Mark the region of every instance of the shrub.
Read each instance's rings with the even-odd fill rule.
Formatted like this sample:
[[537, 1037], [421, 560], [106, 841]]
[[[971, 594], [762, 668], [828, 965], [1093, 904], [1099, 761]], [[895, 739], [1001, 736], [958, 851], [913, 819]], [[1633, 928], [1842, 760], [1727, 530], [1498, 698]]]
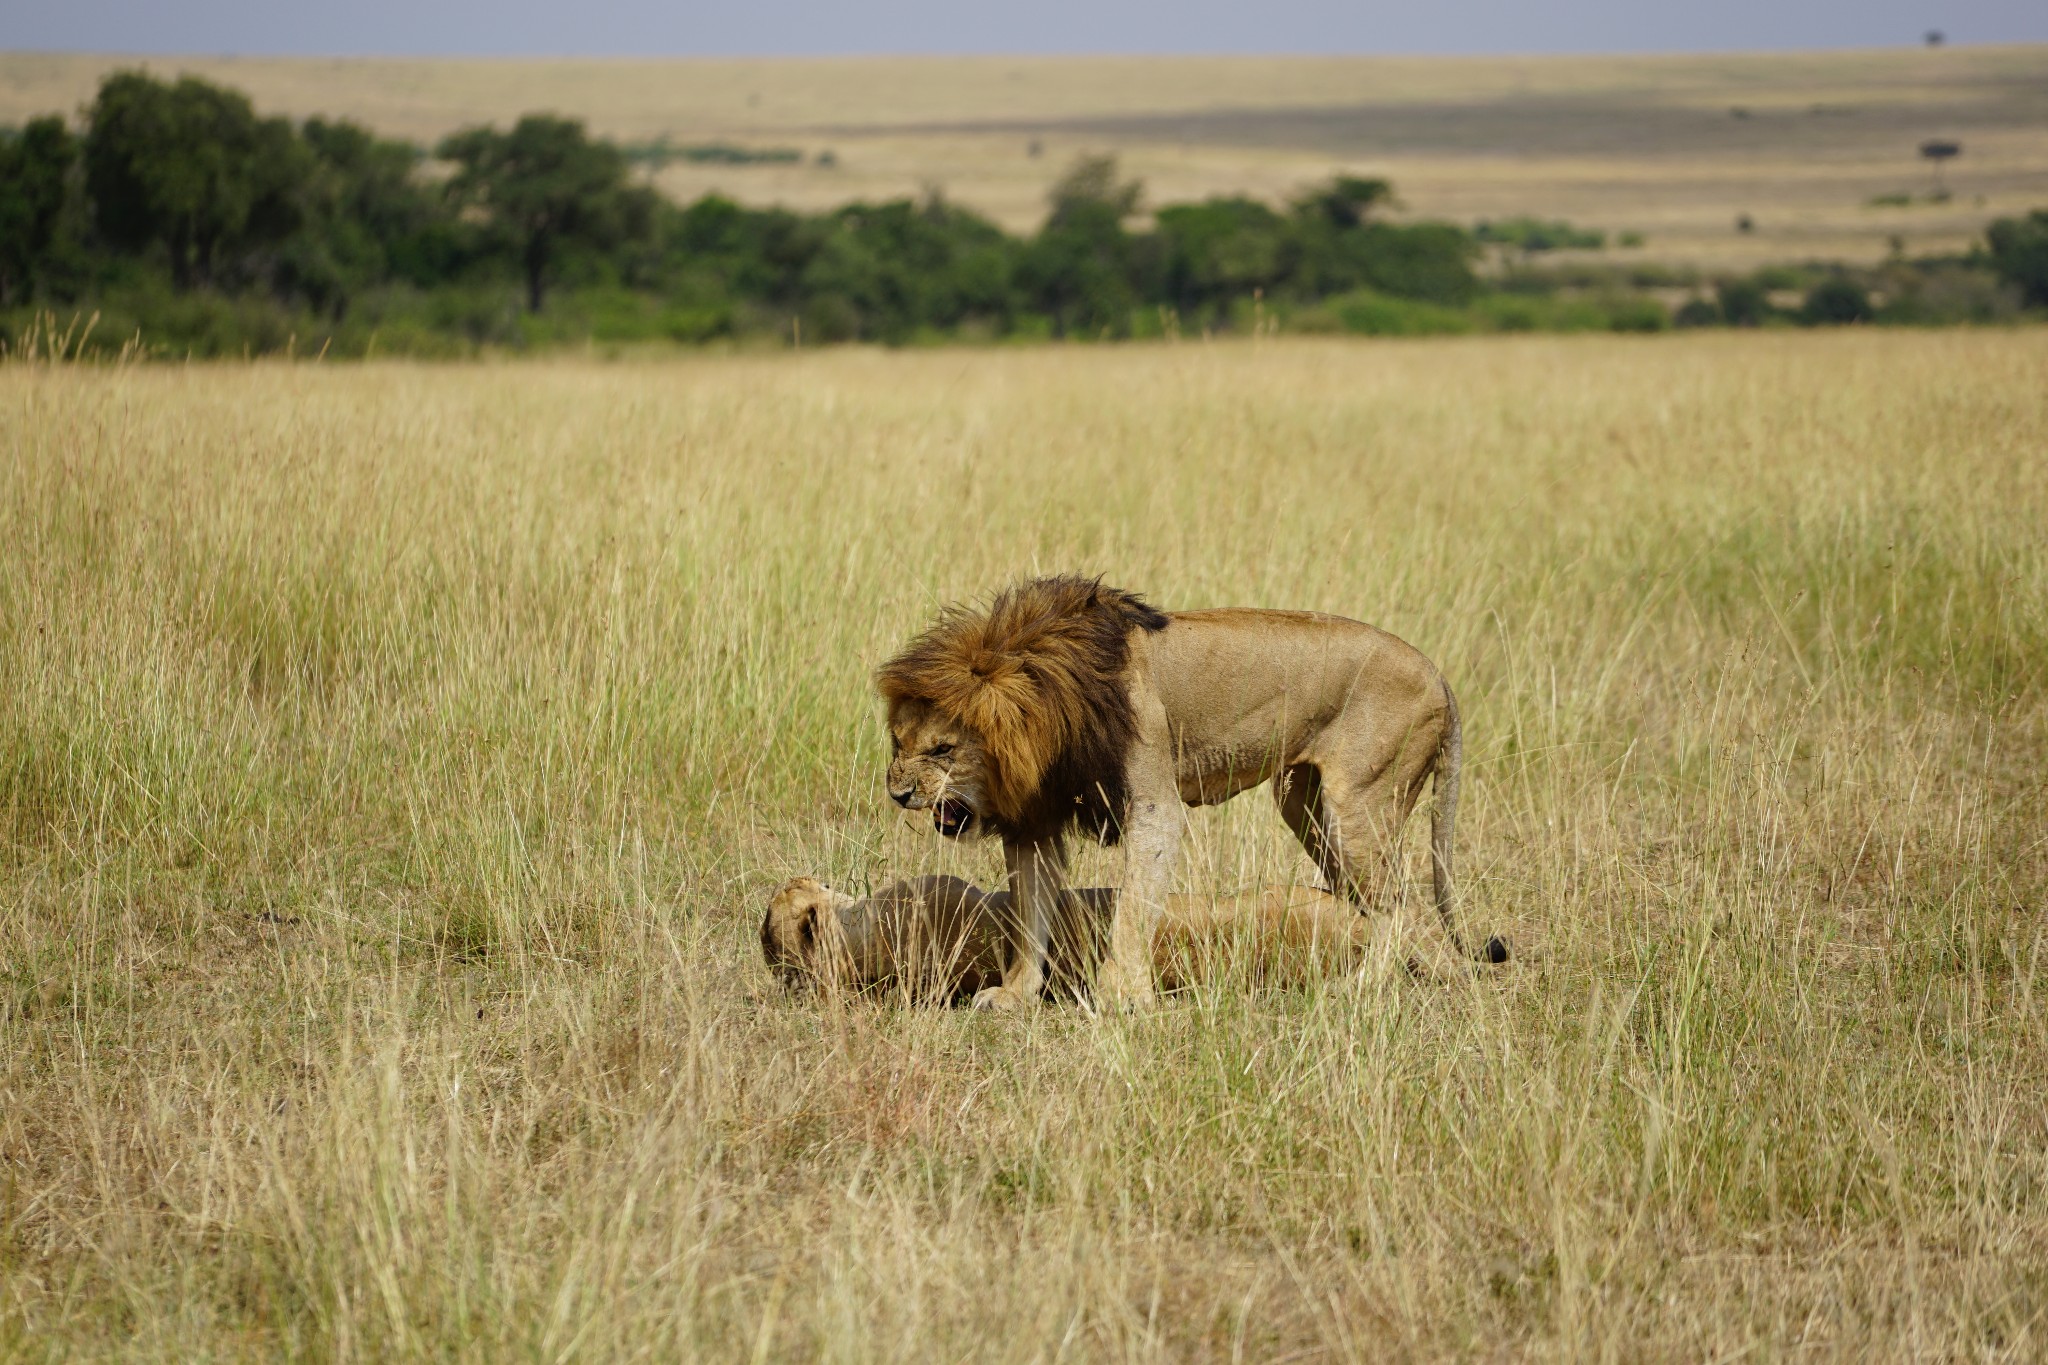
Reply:
[[1457, 227], [1443, 223], [1421, 223], [1405, 226], [1370, 223], [1351, 234], [1365, 283], [1375, 290], [1400, 297], [1448, 305], [1468, 302], [1480, 292], [1480, 285], [1469, 264], [1476, 250], [1471, 238]]
[[1474, 319], [1466, 312], [1419, 300], [1395, 298], [1369, 290], [1359, 290], [1328, 300], [1325, 306], [1347, 332], [1363, 335], [1390, 336], [1442, 335], [1466, 333], [1475, 330]]
[[1687, 301], [1675, 312], [1674, 321], [1677, 326], [1683, 328], [1703, 327], [1720, 325], [1724, 320], [1721, 309], [1714, 300], [1702, 297], [1695, 297]]
[[1670, 313], [1654, 299], [1644, 296], [1619, 297], [1608, 302], [1609, 315], [1608, 326], [1609, 331], [1628, 333], [1653, 333], [1669, 329], [1673, 323]]
[[1800, 315], [1802, 321], [1810, 325], [1843, 325], [1871, 321], [1874, 313], [1868, 293], [1861, 285], [1845, 277], [1835, 277], [1818, 283], [1807, 293]]
[[1999, 277], [2018, 289], [2025, 305], [2037, 307], [2048, 306], [2048, 210], [2036, 210], [2024, 218], [2007, 218], [1994, 221], [1987, 230], [1986, 239], [1992, 266]]
[[1906, 270], [1888, 289], [1889, 297], [1877, 314], [1880, 321], [1928, 325], [1995, 322], [2010, 319], [2021, 310], [2020, 291], [1990, 271], [1958, 263], [1945, 263]]
[[1497, 221], [1482, 221], [1476, 225], [1473, 235], [1480, 242], [1510, 246], [1531, 253], [1562, 249], [1603, 249], [1606, 244], [1606, 233], [1596, 230], [1580, 229], [1563, 220], [1544, 220], [1527, 216], [1519, 216]]
[[1160, 209], [1156, 216], [1156, 230], [1164, 267], [1164, 292], [1171, 305], [1193, 317], [1233, 298], [1248, 296], [1255, 290], [1270, 291], [1286, 268], [1288, 252], [1285, 220], [1264, 204], [1234, 196]]
[[1716, 289], [1716, 299], [1721, 319], [1731, 326], [1746, 327], [1758, 326], [1770, 318], [1772, 310], [1765, 286], [1753, 279], [1739, 279], [1721, 282]]

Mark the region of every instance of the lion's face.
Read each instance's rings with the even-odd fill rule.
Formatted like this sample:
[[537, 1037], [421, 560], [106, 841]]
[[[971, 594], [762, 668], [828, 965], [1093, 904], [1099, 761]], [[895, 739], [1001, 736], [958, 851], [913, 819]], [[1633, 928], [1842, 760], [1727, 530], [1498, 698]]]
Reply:
[[987, 830], [988, 757], [980, 736], [922, 701], [905, 701], [892, 708], [890, 726], [893, 752], [886, 777], [890, 798], [909, 810], [931, 810], [934, 825], [942, 835], [953, 838]]
[[760, 933], [766, 965], [791, 989], [820, 985], [843, 956], [844, 938], [838, 914], [853, 899], [808, 876], [786, 881], [771, 897]]

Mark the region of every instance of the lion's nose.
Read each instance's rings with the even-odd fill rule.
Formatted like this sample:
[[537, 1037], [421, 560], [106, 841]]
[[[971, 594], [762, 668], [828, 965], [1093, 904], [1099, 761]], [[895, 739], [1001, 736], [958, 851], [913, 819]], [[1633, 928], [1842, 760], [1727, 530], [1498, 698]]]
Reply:
[[895, 791], [891, 790], [890, 796], [899, 806], [908, 807], [914, 795], [914, 790]]

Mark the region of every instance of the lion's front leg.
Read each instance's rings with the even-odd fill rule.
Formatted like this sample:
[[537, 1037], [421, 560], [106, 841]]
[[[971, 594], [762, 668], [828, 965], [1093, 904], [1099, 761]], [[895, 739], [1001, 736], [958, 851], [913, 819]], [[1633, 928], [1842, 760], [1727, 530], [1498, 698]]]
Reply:
[[1058, 911], [1065, 886], [1065, 848], [1058, 835], [1036, 841], [1006, 842], [1005, 851], [1014, 918], [1010, 927], [1011, 951], [1001, 985], [982, 989], [973, 1000], [977, 1009], [1012, 1010], [1038, 1002], [1046, 979], [1046, 966], [1054, 914]]
[[1171, 885], [1183, 832], [1183, 804], [1169, 768], [1139, 763], [1132, 774], [1130, 803], [1121, 837], [1125, 850], [1125, 873], [1114, 911], [1109, 956], [1097, 974], [1096, 997], [1104, 1007], [1142, 1008], [1154, 1002], [1153, 944]]

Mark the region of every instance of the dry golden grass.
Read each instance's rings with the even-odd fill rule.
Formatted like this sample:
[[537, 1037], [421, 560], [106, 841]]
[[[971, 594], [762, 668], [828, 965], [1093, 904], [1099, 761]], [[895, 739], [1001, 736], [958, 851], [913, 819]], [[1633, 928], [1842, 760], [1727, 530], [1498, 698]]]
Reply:
[[[1911, 252], [1962, 248], [1992, 219], [2048, 200], [2048, 46], [1789, 54], [1541, 58], [936, 58], [474, 61], [152, 58], [160, 72], [187, 70], [246, 89], [263, 109], [353, 116], [385, 131], [429, 142], [455, 127], [546, 107], [578, 115], [617, 138], [731, 139], [837, 153], [839, 166], [672, 167], [659, 182], [681, 198], [712, 191], [810, 209], [940, 187], [1020, 230], [1040, 221], [1047, 185], [1078, 151], [1115, 151], [1148, 183], [1154, 204], [1240, 191], [1277, 200], [1341, 168], [1392, 177], [1411, 213], [1461, 220], [1534, 213], [1649, 234], [1643, 257], [1716, 266], [1804, 258], [1875, 259], [1900, 235]], [[0, 121], [84, 104], [104, 72], [133, 58], [0, 53]], [[1932, 187], [1914, 149], [1934, 136], [1959, 137], [1966, 148], [1947, 176], [1956, 196], [1947, 206], [1873, 211], [1871, 196]], [[1734, 230], [1740, 213], [1754, 218], [1752, 234]]]
[[[0, 1356], [192, 1358], [1631, 1358], [2038, 1359], [2048, 1345], [2048, 783], [2048, 334], [2022, 331], [1156, 346], [506, 365], [0, 369]], [[1467, 921], [1511, 938], [1518, 960], [1476, 979], [1257, 992], [1226, 976], [1152, 1014], [1099, 1021], [1057, 1008], [1019, 1019], [784, 1000], [752, 941], [764, 890], [795, 871], [860, 883], [927, 868], [995, 876], [993, 850], [949, 847], [886, 810], [868, 669], [941, 601], [1051, 568], [1103, 572], [1168, 604], [1259, 603], [1343, 610], [1396, 629], [1447, 667], [1469, 718], [1462, 856]], [[1261, 796], [1195, 816], [1186, 884], [1220, 891], [1306, 872]]]

